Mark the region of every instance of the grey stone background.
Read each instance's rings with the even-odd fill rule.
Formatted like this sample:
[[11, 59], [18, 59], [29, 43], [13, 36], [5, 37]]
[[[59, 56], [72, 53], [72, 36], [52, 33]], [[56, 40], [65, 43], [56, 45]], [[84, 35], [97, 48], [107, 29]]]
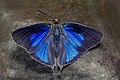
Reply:
[[120, 80], [120, 0], [0, 0], [0, 80], [53, 80], [53, 77], [51, 69], [45, 66], [38, 63], [31, 59], [25, 50], [17, 46], [11, 37], [11, 34], [14, 30], [24, 26], [30, 25], [39, 22], [50, 22], [49, 18], [41, 14], [39, 15], [35, 10], [35, 9], [39, 9], [52, 16], [57, 18], [59, 16], [65, 11], [73, 4], [75, 7], [68, 12], [62, 19], [63, 22], [77, 22], [91, 26], [99, 30], [104, 33], [104, 37], [102, 42], [101, 43], [98, 47], [91, 50], [84, 55], [79, 58], [76, 62], [63, 69], [60, 79], [61, 80]]

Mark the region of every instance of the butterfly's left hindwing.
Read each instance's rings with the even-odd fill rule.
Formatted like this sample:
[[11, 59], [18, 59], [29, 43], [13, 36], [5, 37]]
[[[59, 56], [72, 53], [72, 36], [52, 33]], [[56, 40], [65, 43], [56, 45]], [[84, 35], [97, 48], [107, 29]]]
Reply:
[[31, 56], [31, 57], [37, 61], [47, 65], [52, 65], [54, 61], [53, 60], [53, 55], [54, 54], [50, 53], [50, 43], [52, 38], [50, 34], [50, 27], [51, 25], [47, 23], [39, 23], [37, 24], [36, 24], [26, 27], [21, 28], [17, 30], [12, 33], [12, 36], [15, 42], [17, 42], [19, 45], [27, 50]]
[[103, 35], [101, 32], [96, 30], [92, 28], [87, 27], [83, 25], [75, 23], [64, 23], [66, 24], [62, 24], [63, 28], [62, 30], [61, 41], [63, 43], [62, 45], [64, 46], [62, 46], [64, 49], [60, 55], [58, 59], [60, 65], [64, 66], [65, 65], [69, 64], [74, 61], [78, 58], [79, 58], [81, 54], [85, 53], [87, 51], [91, 48], [95, 46], [99, 43], [100, 43], [101, 40]]

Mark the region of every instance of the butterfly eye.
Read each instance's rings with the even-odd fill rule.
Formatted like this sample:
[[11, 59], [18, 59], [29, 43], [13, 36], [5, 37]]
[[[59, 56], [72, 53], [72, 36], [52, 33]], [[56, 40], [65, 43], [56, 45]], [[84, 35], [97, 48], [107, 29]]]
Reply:
[[53, 22], [54, 24], [55, 20], [54, 18], [52, 22]]
[[59, 22], [62, 22], [60, 21], [62, 20], [58, 19]]

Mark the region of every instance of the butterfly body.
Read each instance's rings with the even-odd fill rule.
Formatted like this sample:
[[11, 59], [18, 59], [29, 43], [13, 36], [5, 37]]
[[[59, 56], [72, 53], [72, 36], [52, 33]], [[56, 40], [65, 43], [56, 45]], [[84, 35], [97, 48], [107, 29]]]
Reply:
[[54, 21], [53, 19], [53, 24], [45, 23], [40, 23], [32, 25], [22, 28], [15, 30], [12, 34], [12, 36], [15, 42], [17, 42], [21, 47], [25, 48], [32, 58], [38, 62], [39, 62], [50, 67], [51, 67], [55, 74], [57, 73], [60, 74], [60, 72], [64, 66], [68, 65], [77, 60], [80, 56], [81, 55], [87, 52], [87, 51], [101, 42], [103, 34], [99, 31], [95, 29], [87, 27], [87, 26], [77, 23], [70, 22], [68, 23], [62, 23], [58, 20], [60, 19], [55, 19]]
[[[63, 46], [65, 46], [61, 43], [62, 39], [61, 39], [62, 33], [63, 31], [62, 31], [63, 29], [62, 28], [63, 26], [57, 22], [56, 23], [51, 25], [51, 27], [50, 27], [50, 35], [51, 35], [52, 39], [51, 39], [51, 45], [50, 46], [53, 46], [51, 47], [50, 52], [52, 52], [54, 56], [54, 61], [53, 61], [54, 62], [54, 65], [52, 66], [52, 69], [53, 69], [55, 75], [60, 74], [60, 72], [63, 66], [60, 65], [59, 63], [59, 57], [63, 53], [61, 50], [63, 49]], [[53, 51], [53, 52], [52, 51]]]

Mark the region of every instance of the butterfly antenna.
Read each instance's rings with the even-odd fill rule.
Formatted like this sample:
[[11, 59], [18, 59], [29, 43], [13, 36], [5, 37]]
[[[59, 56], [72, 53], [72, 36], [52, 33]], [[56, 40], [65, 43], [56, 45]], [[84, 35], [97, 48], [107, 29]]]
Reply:
[[43, 14], [50, 18], [54, 19], [54, 18], [43, 12], [37, 9], [38, 12]]
[[73, 4], [69, 9], [64, 12], [59, 18], [60, 19], [68, 12], [73, 8]]

